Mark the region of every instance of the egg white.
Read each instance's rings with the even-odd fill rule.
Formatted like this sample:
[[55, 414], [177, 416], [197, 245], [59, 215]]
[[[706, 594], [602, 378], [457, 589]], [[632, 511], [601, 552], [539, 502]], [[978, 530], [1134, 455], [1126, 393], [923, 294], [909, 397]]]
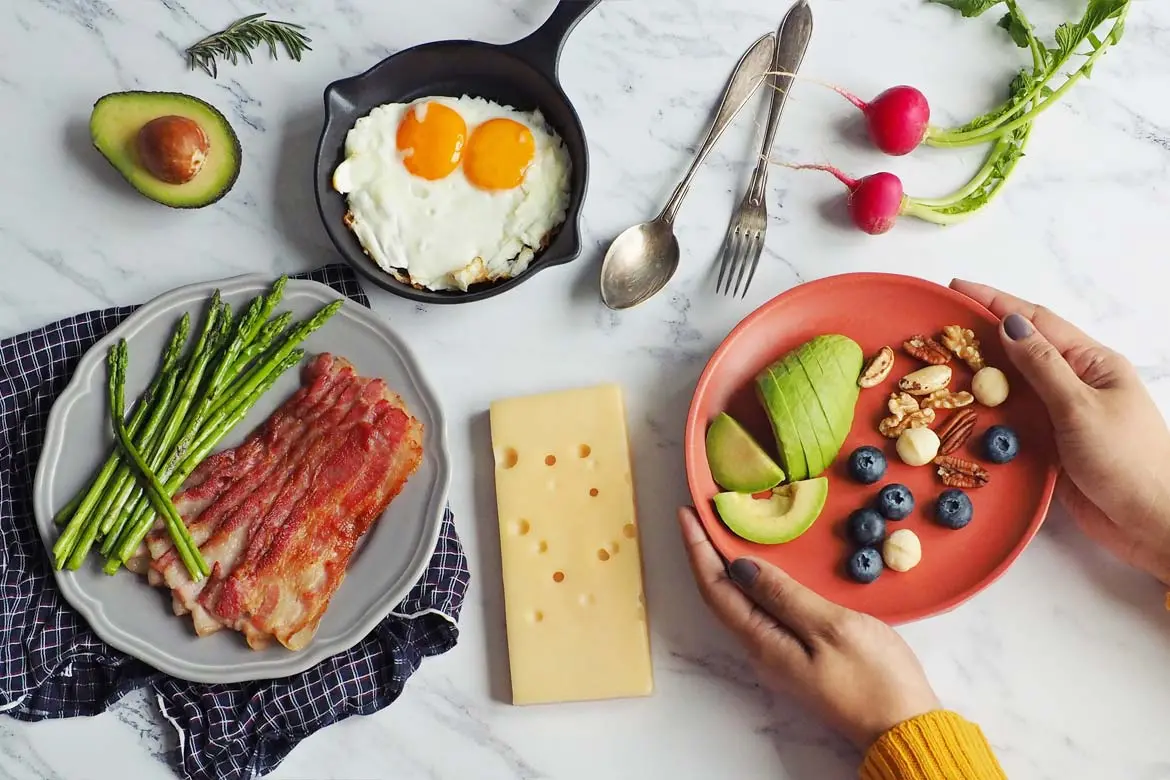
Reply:
[[442, 179], [428, 180], [413, 175], [404, 167], [396, 143], [397, 130], [404, 114], [414, 104], [394, 103], [379, 106], [357, 121], [346, 137], [345, 159], [334, 172], [333, 187], [347, 196], [349, 224], [365, 250], [382, 269], [408, 279], [413, 284], [433, 290], [466, 289], [473, 283], [514, 277], [524, 272], [551, 232], [564, 221], [568, 207], [571, 161], [562, 140], [547, 124], [539, 111], [523, 112], [479, 97], [427, 97], [419, 100], [443, 103], [463, 116], [469, 138], [475, 127], [492, 118], [507, 118], [527, 126], [532, 133], [536, 152], [521, 185], [513, 189], [490, 191], [477, 188], [466, 177], [461, 166]]

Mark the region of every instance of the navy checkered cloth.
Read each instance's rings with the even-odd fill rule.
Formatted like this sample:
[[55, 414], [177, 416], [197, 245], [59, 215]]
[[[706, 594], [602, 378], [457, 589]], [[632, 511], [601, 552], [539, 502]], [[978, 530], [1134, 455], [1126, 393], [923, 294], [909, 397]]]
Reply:
[[[424, 657], [440, 654], [455, 646], [456, 622], [470, 577], [449, 509], [444, 517], [440, 539], [425, 575], [392, 614], [356, 646], [298, 675], [277, 680], [223, 685], [197, 684], [171, 678], [105, 645], [59, 594], [32, 514], [32, 484], [48, 412], [85, 352], [136, 308], [132, 306], [85, 313], [0, 342], [0, 712], [28, 721], [100, 713], [133, 689], [149, 685], [156, 693], [164, 715], [180, 733], [175, 769], [189, 780], [239, 780], [271, 772], [300, 741], [321, 728], [355, 714], [371, 714], [395, 701]], [[323, 282], [365, 306], [370, 305], [351, 270], [343, 266], [329, 266], [301, 276]]]

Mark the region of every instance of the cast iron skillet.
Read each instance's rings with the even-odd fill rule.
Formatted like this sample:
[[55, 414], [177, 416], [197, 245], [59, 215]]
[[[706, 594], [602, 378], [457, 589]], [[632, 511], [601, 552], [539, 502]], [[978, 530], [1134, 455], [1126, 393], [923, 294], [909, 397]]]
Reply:
[[[451, 40], [425, 44], [400, 51], [360, 75], [335, 82], [325, 89], [325, 121], [316, 156], [315, 191], [319, 211], [328, 235], [341, 253], [356, 270], [378, 285], [405, 298], [431, 303], [459, 303], [483, 299], [506, 291], [545, 268], [569, 262], [580, 254], [579, 218], [588, 178], [587, 145], [579, 116], [559, 84], [557, 70], [561, 48], [571, 29], [601, 0], [560, 0], [548, 20], [531, 35], [508, 45], [495, 45], [473, 40]], [[528, 112], [537, 108], [565, 143], [571, 162], [570, 201], [565, 220], [523, 274], [510, 279], [473, 285], [467, 292], [417, 289], [384, 272], [364, 253], [358, 240], [342, 221], [347, 210], [344, 197], [331, 187], [333, 171], [344, 158], [344, 138], [357, 120], [382, 103], [405, 102], [432, 95], [459, 97], [465, 95], [487, 98]]]

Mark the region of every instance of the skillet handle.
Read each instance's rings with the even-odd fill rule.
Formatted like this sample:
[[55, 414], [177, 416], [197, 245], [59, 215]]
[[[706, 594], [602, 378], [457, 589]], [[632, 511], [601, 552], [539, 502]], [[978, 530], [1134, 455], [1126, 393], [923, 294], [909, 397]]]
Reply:
[[560, 54], [565, 41], [572, 30], [583, 17], [599, 4], [601, 0], [560, 0], [551, 15], [540, 27], [529, 35], [505, 47], [507, 49], [524, 57], [556, 82]]

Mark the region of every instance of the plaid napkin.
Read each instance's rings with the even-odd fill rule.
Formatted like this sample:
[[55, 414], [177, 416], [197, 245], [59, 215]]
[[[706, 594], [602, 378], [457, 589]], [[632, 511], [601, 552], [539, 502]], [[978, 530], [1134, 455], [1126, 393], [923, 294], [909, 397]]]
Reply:
[[[277, 680], [225, 685], [197, 684], [171, 678], [105, 645], [59, 594], [33, 516], [31, 491], [48, 412], [85, 351], [136, 308], [132, 306], [85, 313], [0, 342], [0, 712], [28, 721], [100, 713], [136, 687], [152, 686], [164, 714], [180, 734], [176, 770], [188, 780], [239, 780], [271, 772], [300, 741], [321, 728], [355, 714], [370, 714], [394, 702], [423, 658], [451, 650], [457, 638], [456, 622], [469, 580], [466, 561], [448, 508], [429, 568], [404, 601], [356, 646], [298, 675]], [[363, 305], [370, 305], [351, 269], [334, 264], [300, 276], [325, 283]]]

